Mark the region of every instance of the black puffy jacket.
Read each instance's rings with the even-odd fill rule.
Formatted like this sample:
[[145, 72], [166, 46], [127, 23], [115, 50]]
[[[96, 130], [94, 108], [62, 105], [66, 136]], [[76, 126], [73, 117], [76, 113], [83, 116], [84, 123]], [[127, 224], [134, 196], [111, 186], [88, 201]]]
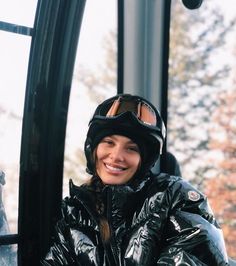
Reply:
[[156, 176], [151, 174], [141, 180], [136, 180], [128, 185], [105, 186], [99, 191], [105, 204], [105, 211], [112, 233], [109, 243], [102, 243], [98, 223], [98, 217], [95, 207], [94, 193], [98, 193], [91, 190], [88, 185], [77, 186], [71, 185], [70, 196], [63, 201], [62, 211], [63, 217], [56, 226], [57, 238], [46, 257], [42, 262], [42, 265], [81, 265], [85, 266], [94, 265], [103, 266], [107, 265], [116, 266], [140, 265], [138, 266], [161, 265], [228, 265], [224, 242], [221, 231], [213, 216], [212, 212], [205, 197], [188, 183], [180, 178], [163, 174]]

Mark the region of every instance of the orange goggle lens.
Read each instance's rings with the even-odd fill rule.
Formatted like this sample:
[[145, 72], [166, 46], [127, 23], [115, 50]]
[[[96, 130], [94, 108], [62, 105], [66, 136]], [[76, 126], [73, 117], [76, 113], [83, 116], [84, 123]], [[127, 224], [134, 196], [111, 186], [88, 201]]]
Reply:
[[127, 99], [123, 99], [120, 97], [112, 103], [108, 109], [107, 107], [105, 113], [100, 111], [100, 114], [105, 116], [108, 117], [113, 117], [126, 112], [131, 112], [136, 115], [137, 118], [144, 123], [150, 125], [156, 126], [157, 121], [155, 112], [151, 106], [141, 100], [132, 101]]

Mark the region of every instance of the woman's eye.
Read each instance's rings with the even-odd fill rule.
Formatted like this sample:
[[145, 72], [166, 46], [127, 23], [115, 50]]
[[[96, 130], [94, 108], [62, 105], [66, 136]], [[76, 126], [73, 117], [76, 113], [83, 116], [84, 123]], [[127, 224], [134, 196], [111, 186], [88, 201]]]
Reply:
[[102, 142], [106, 144], [111, 145], [113, 144], [113, 141], [108, 139], [104, 139]]
[[140, 153], [139, 152], [139, 148], [135, 146], [132, 146], [128, 147], [128, 150], [132, 151]]

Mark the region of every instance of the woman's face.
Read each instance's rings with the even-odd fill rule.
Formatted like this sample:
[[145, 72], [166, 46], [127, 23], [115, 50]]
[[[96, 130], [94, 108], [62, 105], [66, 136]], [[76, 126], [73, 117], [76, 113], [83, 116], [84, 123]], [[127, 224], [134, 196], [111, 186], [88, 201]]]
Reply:
[[110, 136], [104, 137], [98, 145], [96, 151], [96, 170], [98, 175], [101, 179], [104, 184], [117, 185], [126, 183], [133, 177], [137, 170], [140, 164], [141, 160], [140, 151], [138, 145], [128, 138], [124, 136], [116, 135], [112, 135]]

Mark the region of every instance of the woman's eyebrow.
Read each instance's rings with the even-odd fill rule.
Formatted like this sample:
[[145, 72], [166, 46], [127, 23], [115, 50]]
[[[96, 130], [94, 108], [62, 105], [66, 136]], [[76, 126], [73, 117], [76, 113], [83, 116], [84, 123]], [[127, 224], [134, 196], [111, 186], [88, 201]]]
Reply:
[[126, 143], [128, 144], [132, 144], [138, 146], [138, 144], [131, 140]]

